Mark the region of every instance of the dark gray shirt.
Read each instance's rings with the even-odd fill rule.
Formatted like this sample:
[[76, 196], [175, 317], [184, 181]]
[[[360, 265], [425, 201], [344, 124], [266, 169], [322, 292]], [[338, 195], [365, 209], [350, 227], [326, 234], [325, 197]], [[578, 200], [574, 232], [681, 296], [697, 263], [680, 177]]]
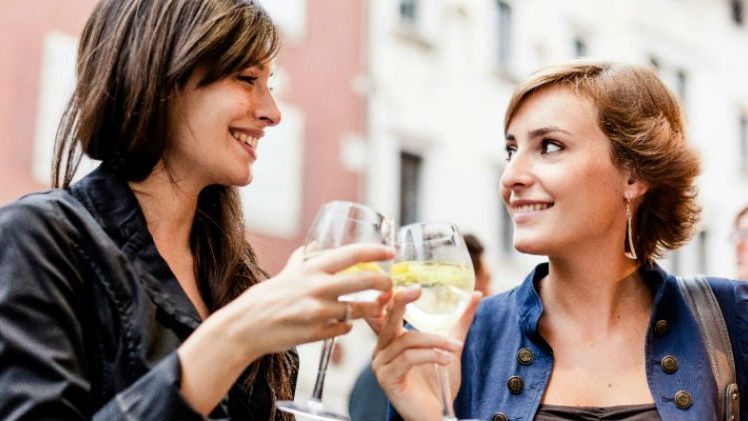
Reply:
[[660, 421], [661, 419], [654, 404], [643, 404], [641, 405], [631, 405], [607, 407], [580, 407], [549, 405], [540, 405], [539, 409], [534, 419], [536, 421], [563, 421], [567, 420], [582, 421]]

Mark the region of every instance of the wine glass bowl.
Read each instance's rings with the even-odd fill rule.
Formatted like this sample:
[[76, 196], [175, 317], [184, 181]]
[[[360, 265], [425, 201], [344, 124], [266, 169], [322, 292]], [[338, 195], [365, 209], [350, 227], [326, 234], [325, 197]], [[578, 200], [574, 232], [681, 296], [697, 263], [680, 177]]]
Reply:
[[[327, 250], [349, 244], [360, 243], [379, 244], [392, 246], [394, 242], [394, 223], [391, 218], [386, 217], [369, 207], [353, 202], [335, 200], [327, 203], [322, 207], [310, 229], [306, 239], [304, 252], [305, 260], [313, 257]], [[385, 273], [389, 272], [390, 262], [362, 262], [348, 268], [342, 273], [355, 273], [366, 271]], [[380, 292], [372, 290], [368, 290], [345, 295], [340, 297], [340, 301], [374, 301]]]
[[394, 288], [398, 289], [418, 286], [422, 289], [420, 298], [406, 307], [405, 320], [418, 330], [433, 333], [445, 334], [465, 311], [471, 300], [475, 282], [475, 278], [470, 257], [461, 234], [454, 225], [447, 223], [418, 223], [401, 227], [397, 244], [398, 253], [391, 270]]

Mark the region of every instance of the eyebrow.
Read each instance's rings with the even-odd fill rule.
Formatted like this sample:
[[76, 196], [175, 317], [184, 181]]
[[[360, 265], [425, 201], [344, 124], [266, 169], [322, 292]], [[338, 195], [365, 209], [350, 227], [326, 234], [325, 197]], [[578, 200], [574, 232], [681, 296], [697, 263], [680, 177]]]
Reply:
[[[267, 67], [264, 63], [259, 63], [248, 67], [248, 69], [255, 68], [261, 73], [265, 71]], [[268, 77], [271, 78], [274, 76], [275, 76], [275, 71], [274, 71], [270, 73]], [[245, 70], [242, 71], [246, 71], [246, 68]]]
[[[528, 133], [528, 137], [532, 139], [534, 138], [541, 137], [550, 133], [557, 132], [561, 132], [571, 136], [571, 133], [561, 128], [554, 126], [548, 126], [532, 130]], [[510, 133], [506, 133], [506, 140], [516, 140], [515, 136]]]

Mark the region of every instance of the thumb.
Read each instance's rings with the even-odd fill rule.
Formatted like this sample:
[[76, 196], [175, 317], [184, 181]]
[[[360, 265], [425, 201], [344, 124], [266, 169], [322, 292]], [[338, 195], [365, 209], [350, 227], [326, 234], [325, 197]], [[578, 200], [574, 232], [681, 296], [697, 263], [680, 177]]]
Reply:
[[472, 295], [471, 300], [467, 308], [461, 317], [452, 329], [451, 336], [463, 342], [464, 342], [468, 331], [472, 323], [475, 313], [476, 312], [483, 294], [481, 292], [475, 291]]

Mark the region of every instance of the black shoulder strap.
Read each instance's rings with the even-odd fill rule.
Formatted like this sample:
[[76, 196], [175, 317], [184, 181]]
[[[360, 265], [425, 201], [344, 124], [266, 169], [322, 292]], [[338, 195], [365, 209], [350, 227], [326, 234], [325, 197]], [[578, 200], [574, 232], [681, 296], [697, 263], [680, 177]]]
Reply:
[[729, 336], [721, 309], [707, 280], [702, 274], [694, 277], [677, 277], [679, 287], [692, 313], [698, 324], [702, 338], [709, 356], [718, 391], [718, 420], [736, 421], [740, 420], [739, 413], [739, 392], [737, 387], [734, 360]]

